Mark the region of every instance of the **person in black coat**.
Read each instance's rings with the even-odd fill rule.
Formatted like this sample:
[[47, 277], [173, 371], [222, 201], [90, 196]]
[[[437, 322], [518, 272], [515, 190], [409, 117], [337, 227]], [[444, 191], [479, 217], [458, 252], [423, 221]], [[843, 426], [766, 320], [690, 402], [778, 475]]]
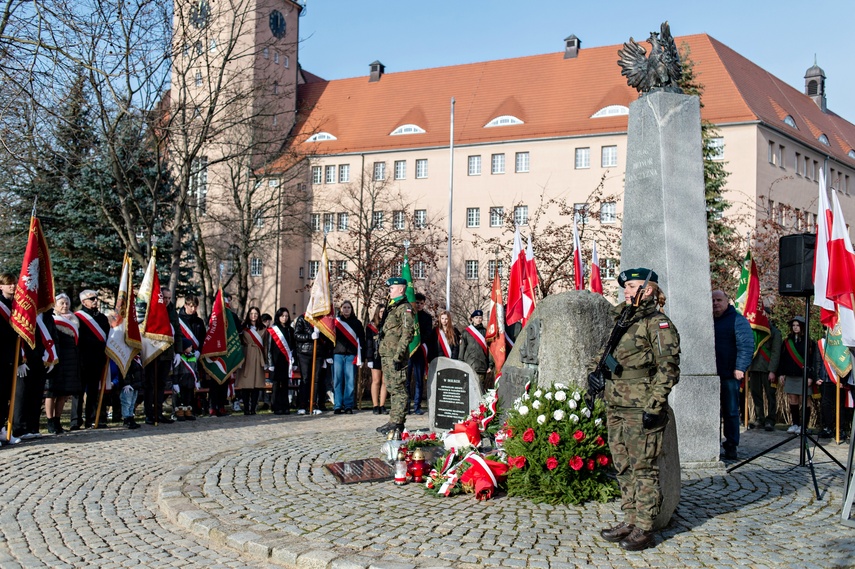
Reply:
[[438, 325], [431, 333], [431, 339], [429, 353], [431, 356], [429, 362], [438, 357], [446, 357], [457, 360], [459, 359], [460, 344], [461, 336], [460, 331], [454, 327], [451, 313], [447, 310], [440, 313]]
[[[184, 299], [184, 304], [178, 312], [179, 323], [181, 328], [181, 335], [191, 343], [194, 355], [198, 363], [206, 334], [206, 324], [197, 313], [199, 301], [195, 295], [187, 295]], [[197, 393], [192, 398], [192, 404], [196, 413], [204, 413], [208, 406], [202, 393]], [[197, 364], [197, 380], [202, 388], [210, 391], [212, 381]], [[212, 408], [211, 415], [216, 413]]]
[[[327, 395], [325, 391], [324, 378], [325, 372], [324, 368], [325, 360], [332, 355], [332, 343], [301, 315], [296, 321], [294, 330], [296, 350], [296, 358], [299, 365], [301, 379], [297, 402], [298, 414], [305, 414], [308, 409], [312, 385], [311, 380], [313, 363], [312, 356], [315, 352], [314, 371], [314, 414], [319, 414], [325, 411]], [[317, 351], [314, 344], [317, 339]]]
[[[85, 427], [92, 427], [95, 421], [102, 380], [107, 362], [106, 342], [110, 329], [109, 319], [98, 310], [98, 299], [96, 291], [89, 289], [81, 292], [79, 297], [83, 306], [75, 314], [80, 321], [80, 329], [78, 346], [80, 357], [80, 375], [86, 400], [84, 409], [83, 395], [72, 399], [71, 420], [72, 429], [83, 427], [85, 417]], [[108, 397], [104, 397], [100, 419], [105, 422]]]
[[275, 415], [290, 414], [290, 369], [296, 362], [292, 361], [295, 347], [295, 339], [289, 310], [283, 307], [278, 309], [273, 318], [273, 325], [269, 328], [268, 357], [270, 376], [273, 387], [273, 398], [272, 409]]

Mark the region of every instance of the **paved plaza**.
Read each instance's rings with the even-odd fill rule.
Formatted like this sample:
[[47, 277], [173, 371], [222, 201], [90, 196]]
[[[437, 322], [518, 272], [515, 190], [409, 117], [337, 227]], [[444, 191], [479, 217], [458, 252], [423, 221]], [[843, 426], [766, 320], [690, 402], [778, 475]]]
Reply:
[[[390, 482], [341, 485], [322, 466], [330, 462], [378, 456], [383, 439], [373, 431], [380, 420], [368, 411], [349, 416], [237, 416], [126, 431], [118, 428], [48, 437], [0, 449], [0, 568], [74, 568], [169, 567], [214, 569], [252, 567], [346, 568], [509, 567], [668, 567], [855, 567], [855, 530], [839, 523], [844, 472], [818, 451], [816, 473], [822, 497], [816, 500], [808, 468], [798, 466], [798, 447], [795, 441], [729, 474], [723, 470], [683, 472], [682, 500], [670, 527], [662, 533], [657, 548], [633, 554], [599, 538], [598, 531], [619, 519], [617, 503], [554, 507], [505, 496], [479, 503], [470, 495], [439, 499], [428, 495], [420, 484], [397, 487]], [[753, 431], [743, 434], [740, 457], [767, 448], [788, 435]], [[844, 463], [849, 446], [831, 443], [825, 446]], [[426, 427], [427, 417], [409, 417], [411, 428]]]

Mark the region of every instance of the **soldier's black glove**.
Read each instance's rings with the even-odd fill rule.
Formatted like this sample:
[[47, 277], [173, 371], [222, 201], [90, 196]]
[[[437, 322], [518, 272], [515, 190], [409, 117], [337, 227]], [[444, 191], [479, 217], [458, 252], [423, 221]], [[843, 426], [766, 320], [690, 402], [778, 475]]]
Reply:
[[601, 373], [590, 373], [588, 377], [588, 390], [590, 395], [594, 396], [603, 391], [605, 386], [605, 381]]
[[407, 365], [406, 363], [398, 361], [395, 361], [393, 365], [395, 371], [401, 371], [405, 369], [406, 369]]
[[644, 428], [650, 430], [659, 427], [662, 423], [663, 414], [654, 414], [646, 412], [643, 412], [642, 418], [643, 426]]

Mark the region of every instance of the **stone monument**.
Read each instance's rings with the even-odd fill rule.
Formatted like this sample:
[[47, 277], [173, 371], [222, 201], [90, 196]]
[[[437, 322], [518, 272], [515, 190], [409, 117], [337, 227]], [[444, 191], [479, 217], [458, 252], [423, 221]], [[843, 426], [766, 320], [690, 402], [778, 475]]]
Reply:
[[483, 397], [478, 376], [470, 366], [464, 362], [443, 357], [437, 357], [430, 363], [428, 371], [428, 394], [429, 424], [431, 429], [440, 430], [448, 430], [469, 417], [470, 411], [477, 408]]
[[[704, 467], [719, 465], [719, 380], [716, 375], [702, 153], [699, 98], [662, 89], [653, 84], [646, 87], [652, 90], [630, 104], [622, 234], [621, 269], [640, 266], [651, 268], [660, 275], [659, 285], [668, 299], [664, 310], [675, 324], [681, 336], [681, 379], [670, 395], [670, 403], [676, 417], [679, 453], [683, 466]], [[625, 75], [634, 76], [630, 65], [621, 62]]]

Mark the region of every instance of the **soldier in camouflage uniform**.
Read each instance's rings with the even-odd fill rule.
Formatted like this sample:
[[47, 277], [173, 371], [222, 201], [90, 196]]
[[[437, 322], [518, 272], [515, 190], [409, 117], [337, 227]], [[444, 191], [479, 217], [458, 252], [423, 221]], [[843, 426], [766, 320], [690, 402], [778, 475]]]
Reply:
[[405, 297], [406, 279], [399, 277], [392, 277], [385, 282], [389, 287], [390, 300], [379, 326], [379, 353], [390, 398], [389, 422], [377, 428], [377, 432], [385, 434], [394, 429], [403, 430], [406, 416], [406, 408], [409, 397], [406, 376], [409, 358], [409, 345], [413, 338], [415, 329], [415, 317], [412, 307]]
[[[608, 438], [621, 491], [624, 521], [616, 527], [602, 530], [601, 534], [607, 541], [618, 542], [626, 550], [638, 551], [654, 545], [653, 524], [659, 512], [661, 500], [656, 459], [661, 453], [664, 429], [668, 419], [668, 395], [679, 379], [680, 338], [674, 324], [659, 310], [666, 300], [658, 286], [658, 275], [648, 269], [641, 268], [622, 271], [617, 281], [624, 289], [625, 303], [631, 303], [638, 289], [643, 286], [649, 272], [650, 279], [629, 327], [612, 354], [622, 368], [619, 375], [608, 373], [606, 377], [604, 397], [607, 405]], [[624, 306], [618, 305], [610, 311], [616, 321]]]

